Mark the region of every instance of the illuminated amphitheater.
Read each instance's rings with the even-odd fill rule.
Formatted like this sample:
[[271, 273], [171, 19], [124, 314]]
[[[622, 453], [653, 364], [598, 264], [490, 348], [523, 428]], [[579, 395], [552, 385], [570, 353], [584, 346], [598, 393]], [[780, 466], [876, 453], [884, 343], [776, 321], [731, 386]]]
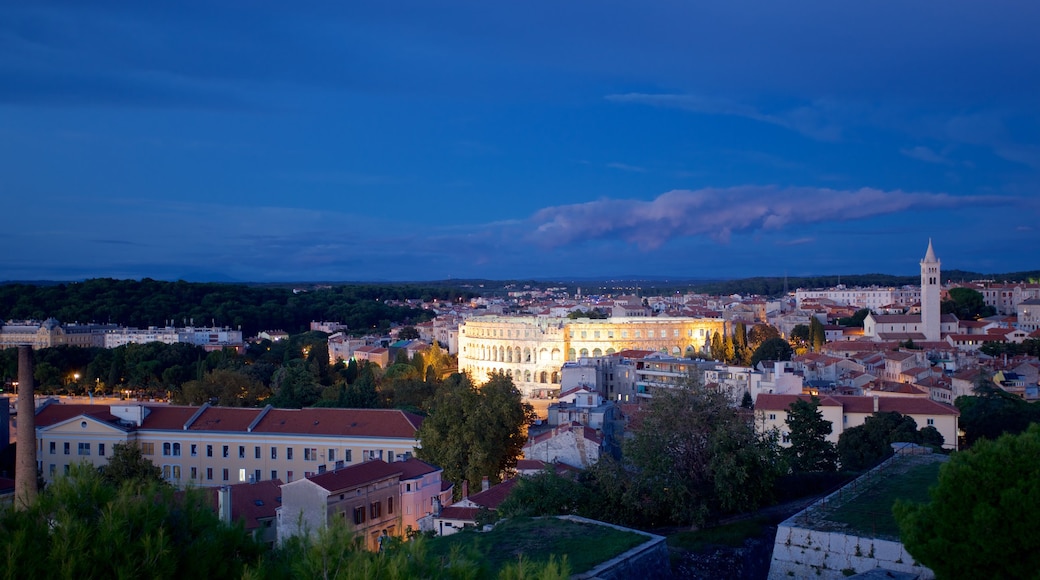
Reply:
[[629, 349], [655, 351], [681, 356], [704, 350], [714, 332], [724, 332], [725, 324], [722, 319], [710, 318], [659, 317], [649, 318], [570, 319], [555, 317], [517, 316], [476, 316], [468, 319], [459, 326], [459, 371], [469, 372], [476, 382], [483, 383], [492, 372], [502, 372], [511, 377], [526, 398], [545, 398], [557, 394], [560, 386], [560, 369], [564, 362], [590, 356], [602, 356]]

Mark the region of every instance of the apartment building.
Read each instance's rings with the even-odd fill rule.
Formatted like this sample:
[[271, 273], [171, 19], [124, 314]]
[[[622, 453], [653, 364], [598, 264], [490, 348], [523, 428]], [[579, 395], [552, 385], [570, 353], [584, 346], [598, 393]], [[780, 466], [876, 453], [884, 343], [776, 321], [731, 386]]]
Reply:
[[390, 462], [411, 456], [417, 447], [416, 433], [422, 418], [400, 410], [358, 409], [320, 409], [229, 408], [206, 405], [199, 407], [135, 404], [117, 405], [73, 405], [51, 404], [38, 409], [36, 423], [39, 467], [47, 483], [68, 470], [72, 462], [85, 461], [98, 466], [106, 464], [115, 443], [134, 443], [140, 447], [145, 457], [161, 468], [164, 479], [175, 485], [215, 486], [280, 479], [286, 483], [364, 461], [382, 459]]

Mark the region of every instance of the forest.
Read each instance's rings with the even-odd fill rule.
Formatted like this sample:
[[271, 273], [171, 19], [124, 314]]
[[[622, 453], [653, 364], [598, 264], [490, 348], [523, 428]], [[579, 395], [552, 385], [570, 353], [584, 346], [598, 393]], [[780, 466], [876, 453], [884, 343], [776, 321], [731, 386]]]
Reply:
[[0, 320], [42, 320], [52, 317], [64, 323], [113, 323], [129, 327], [210, 325], [240, 328], [245, 336], [255, 336], [259, 331], [279, 329], [294, 333], [306, 332], [311, 321], [331, 320], [346, 324], [352, 332], [363, 333], [386, 329], [393, 323], [413, 324], [432, 318], [433, 314], [425, 310], [395, 304], [411, 299], [449, 303], [468, 300], [478, 294], [459, 288], [441, 285], [386, 284], [308, 285], [302, 289], [290, 286], [176, 282], [168, 282], [149, 279], [135, 280], [98, 279], [49, 285], [20, 283], [0, 284]]

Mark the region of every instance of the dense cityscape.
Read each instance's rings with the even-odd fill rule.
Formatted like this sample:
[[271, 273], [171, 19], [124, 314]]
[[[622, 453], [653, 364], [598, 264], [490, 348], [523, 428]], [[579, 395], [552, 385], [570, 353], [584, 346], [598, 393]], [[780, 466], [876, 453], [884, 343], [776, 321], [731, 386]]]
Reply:
[[4, 578], [452, 579], [805, 578], [1035, 578], [1040, 565], [1040, 378], [1040, 159], [1040, 3], [968, 0], [837, 3], [826, 0], [715, 2], [328, 2], [149, 2], [36, 0], [0, 3], [0, 458], [0, 575]]
[[[619, 568], [683, 576], [703, 554], [674, 547], [683, 527], [710, 528], [773, 505], [784, 514], [754, 531], [764, 563], [728, 562], [713, 572], [785, 577], [885, 569], [908, 573], [940, 567], [923, 543], [900, 544], [913, 525], [910, 515], [883, 531], [833, 523], [819, 513], [819, 497], [930, 468], [933, 485], [939, 466], [1003, 433], [1024, 433], [1040, 407], [1040, 282], [948, 281], [931, 242], [927, 242], [918, 285], [792, 289], [774, 296], [676, 293], [665, 295], [613, 294], [511, 283], [482, 295], [479, 288], [443, 288], [437, 296], [381, 300], [396, 319], [356, 328], [339, 321], [313, 320], [304, 328], [264, 328], [248, 335], [229, 326], [125, 326], [116, 321], [6, 320], [0, 328], [5, 393], [10, 392], [10, 448], [3, 454], [7, 505], [29, 510], [35, 498], [97, 476], [117, 486], [155, 485], [174, 491], [199, 490], [198, 500], [220, 521], [238, 524], [255, 553], [292, 561], [286, 550], [327, 550], [325, 530], [344, 528], [336, 541], [355, 536], [358, 553], [489, 530], [534, 516], [574, 516], [626, 526], [642, 545]], [[809, 546], [822, 532], [855, 539], [831, 542], [830, 562], [803, 557], [791, 545]], [[560, 569], [575, 573], [576, 553], [562, 544], [528, 548], [527, 558], [569, 557]], [[286, 297], [334, 291], [331, 286], [285, 288]], [[264, 555], [243, 556], [234, 575], [261, 565]], [[18, 406], [25, 381], [38, 395], [26, 406]], [[698, 432], [708, 436], [706, 448], [688, 451]], [[854, 512], [865, 497], [853, 495], [841, 508]], [[929, 483], [908, 496], [925, 502]], [[22, 437], [35, 437], [36, 445], [18, 447]], [[617, 554], [596, 557], [617, 567]]]

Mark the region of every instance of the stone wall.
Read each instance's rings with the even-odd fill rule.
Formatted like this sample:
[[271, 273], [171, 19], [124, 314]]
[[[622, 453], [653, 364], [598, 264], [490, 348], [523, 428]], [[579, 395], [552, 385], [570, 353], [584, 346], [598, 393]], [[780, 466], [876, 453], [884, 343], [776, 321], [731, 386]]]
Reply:
[[633, 578], [644, 580], [672, 578], [668, 549], [665, 537], [577, 516], [559, 516], [559, 518], [578, 522], [605, 526], [646, 536], [647, 541], [607, 561], [584, 573], [571, 576], [572, 580], [621, 580]]
[[841, 533], [812, 530], [791, 526], [786, 522], [778, 527], [769, 574], [769, 579], [801, 578], [842, 579], [853, 573], [864, 573], [876, 568], [914, 574], [923, 580], [933, 579], [935, 575], [931, 570], [914, 561], [900, 542], [846, 535]]

